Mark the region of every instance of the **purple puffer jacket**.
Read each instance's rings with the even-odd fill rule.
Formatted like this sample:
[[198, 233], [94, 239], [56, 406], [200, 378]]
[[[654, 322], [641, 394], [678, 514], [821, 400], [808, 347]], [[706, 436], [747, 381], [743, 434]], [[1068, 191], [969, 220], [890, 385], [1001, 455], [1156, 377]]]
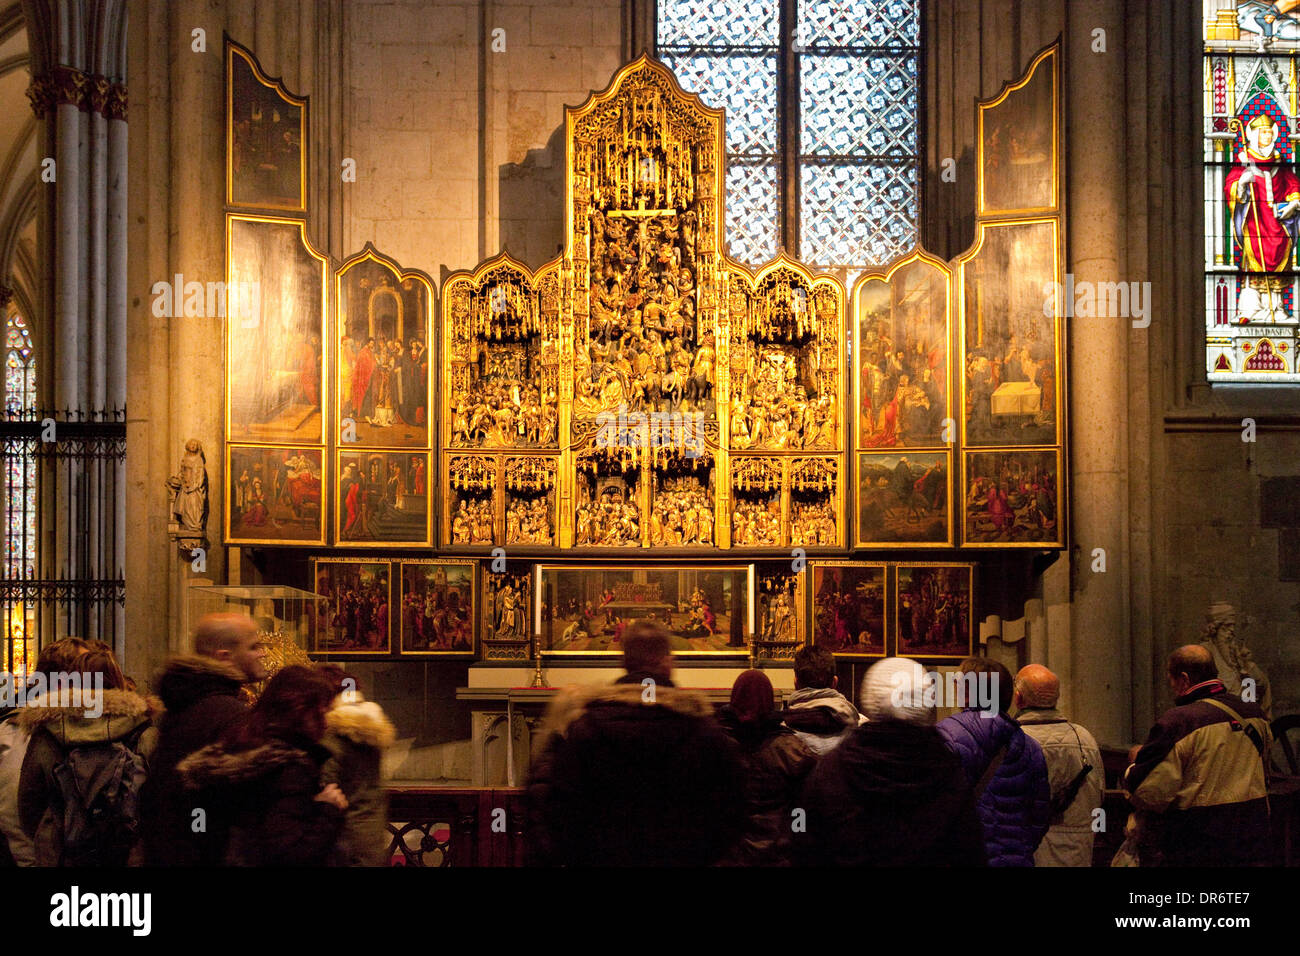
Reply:
[[1005, 757], [977, 801], [976, 808], [983, 830], [989, 866], [1034, 866], [1033, 854], [1050, 826], [1050, 792], [1046, 764], [1040, 745], [1004, 714], [989, 719], [978, 710], [968, 709], [943, 720], [936, 726], [949, 747], [960, 759], [969, 785], [973, 787], [980, 779], [998, 751], [1007, 744]]

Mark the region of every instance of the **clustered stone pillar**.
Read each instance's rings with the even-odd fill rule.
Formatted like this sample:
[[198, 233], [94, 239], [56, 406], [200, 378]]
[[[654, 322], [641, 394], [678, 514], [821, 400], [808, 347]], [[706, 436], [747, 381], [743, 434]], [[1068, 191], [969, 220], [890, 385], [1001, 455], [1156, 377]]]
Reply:
[[[42, 278], [39, 313], [50, 327], [48, 367], [53, 383], [43, 393], [55, 407], [92, 419], [112, 418], [126, 403], [126, 0], [22, 0], [31, 53], [31, 85], [28, 92], [37, 121], [41, 194], [38, 198], [38, 258], [47, 270]], [[42, 576], [84, 581], [120, 579], [125, 563], [124, 483], [102, 488], [96, 470], [86, 467], [73, 489], [64, 470], [48, 471], [42, 482]], [[100, 606], [91, 601], [87, 636], [125, 632], [124, 611], [115, 607], [116, 623], [99, 617]], [[42, 623], [46, 637], [64, 636], [69, 626], [59, 614]], [[109, 554], [100, 534], [115, 526], [115, 546]]]

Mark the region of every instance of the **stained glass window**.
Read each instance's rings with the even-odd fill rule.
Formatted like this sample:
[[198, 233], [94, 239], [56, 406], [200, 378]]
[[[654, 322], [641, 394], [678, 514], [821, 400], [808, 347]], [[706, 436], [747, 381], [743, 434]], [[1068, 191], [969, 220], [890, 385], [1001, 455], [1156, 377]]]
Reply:
[[1213, 383], [1300, 383], [1297, 284], [1300, 274], [1297, 244], [1300, 239], [1300, 179], [1296, 173], [1295, 147], [1300, 138], [1297, 73], [1300, 50], [1300, 10], [1281, 12], [1288, 5], [1249, 0], [1204, 0], [1204, 123], [1206, 308], [1205, 313], [1207, 378]]
[[699, 93], [707, 103], [727, 109], [727, 237], [730, 254], [755, 266], [773, 257], [782, 245], [809, 264], [851, 275], [865, 266], [882, 264], [913, 247], [917, 239], [919, 146], [918, 133], [920, 0], [761, 0], [740, 4], [717, 0], [660, 0], [658, 7], [658, 52], [686, 89]]
[[[35, 577], [37, 534], [37, 485], [36, 462], [32, 454], [11, 454], [4, 455], [4, 523], [3, 576], [7, 580]], [[30, 332], [22, 316], [11, 310], [7, 313], [5, 327], [5, 377], [4, 406], [7, 419], [21, 418], [36, 407], [36, 365]], [[5, 603], [0, 609], [0, 669], [12, 673], [21, 673], [35, 660], [35, 608], [26, 606], [21, 600], [12, 605]]]

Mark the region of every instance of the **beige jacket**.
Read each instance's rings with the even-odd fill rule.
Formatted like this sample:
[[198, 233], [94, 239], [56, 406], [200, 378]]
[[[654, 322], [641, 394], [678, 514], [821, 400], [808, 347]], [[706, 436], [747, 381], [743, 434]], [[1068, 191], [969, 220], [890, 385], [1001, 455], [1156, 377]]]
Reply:
[[1081, 769], [1085, 759], [1093, 768], [1070, 806], [1059, 816], [1053, 818], [1050, 828], [1034, 855], [1035, 866], [1091, 866], [1093, 839], [1093, 810], [1101, 806], [1104, 775], [1100, 750], [1095, 740], [1086, 728], [1068, 721], [1057, 709], [1033, 709], [1023, 710], [1016, 719], [1024, 731], [1039, 743], [1046, 759], [1051, 793], [1054, 798], [1065, 790]]

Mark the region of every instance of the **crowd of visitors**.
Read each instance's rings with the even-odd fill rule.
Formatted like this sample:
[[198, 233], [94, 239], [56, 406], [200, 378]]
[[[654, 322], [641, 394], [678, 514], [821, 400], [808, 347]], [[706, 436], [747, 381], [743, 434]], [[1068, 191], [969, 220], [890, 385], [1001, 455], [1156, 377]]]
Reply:
[[[142, 696], [103, 642], [68, 637], [43, 647], [26, 688], [41, 688], [0, 719], [0, 865], [75, 866], [125, 866], [381, 865], [387, 861], [387, 801], [380, 771], [382, 752], [395, 739], [395, 730], [378, 706], [361, 698], [354, 678], [333, 665], [286, 665], [267, 680], [266, 649], [250, 617], [220, 613], [203, 618], [196, 629], [193, 654], [172, 658], [153, 683], [158, 697]], [[246, 687], [263, 680], [266, 685], [254, 703]]]
[[[781, 710], [767, 673], [744, 670], [717, 714], [702, 691], [676, 686], [670, 636], [654, 621], [630, 624], [623, 638], [624, 674], [614, 685], [561, 691], [550, 706], [528, 781], [524, 830], [528, 861], [534, 865], [841, 866], [1090, 866], [1103, 782], [1101, 752], [1091, 734], [1059, 711], [1060, 681], [1046, 666], [1029, 665], [1014, 678], [1001, 663], [977, 656], [961, 662], [957, 684], [971, 695], [956, 712], [938, 721], [933, 676], [910, 658], [888, 658], [869, 668], [859, 688], [860, 710], [838, 690], [835, 659], [825, 648], [804, 647], [794, 661], [795, 690]], [[194, 634], [194, 653], [170, 660], [152, 684], [158, 697], [142, 695], [103, 642], [69, 637], [43, 647], [22, 704], [0, 715], [0, 866], [376, 866], [388, 863], [387, 799], [380, 762], [397, 734], [380, 707], [360, 696], [355, 678], [334, 664], [285, 666], [268, 678], [262, 641], [250, 618], [224, 613], [203, 618]], [[1122, 782], [1134, 809], [1116, 865], [1250, 864], [1267, 861], [1269, 724], [1258, 707], [1227, 692], [1205, 647], [1191, 644], [1170, 655], [1167, 677], [1176, 702], [1134, 752]], [[53, 676], [79, 674], [75, 687]], [[247, 687], [265, 683], [255, 700]]]

